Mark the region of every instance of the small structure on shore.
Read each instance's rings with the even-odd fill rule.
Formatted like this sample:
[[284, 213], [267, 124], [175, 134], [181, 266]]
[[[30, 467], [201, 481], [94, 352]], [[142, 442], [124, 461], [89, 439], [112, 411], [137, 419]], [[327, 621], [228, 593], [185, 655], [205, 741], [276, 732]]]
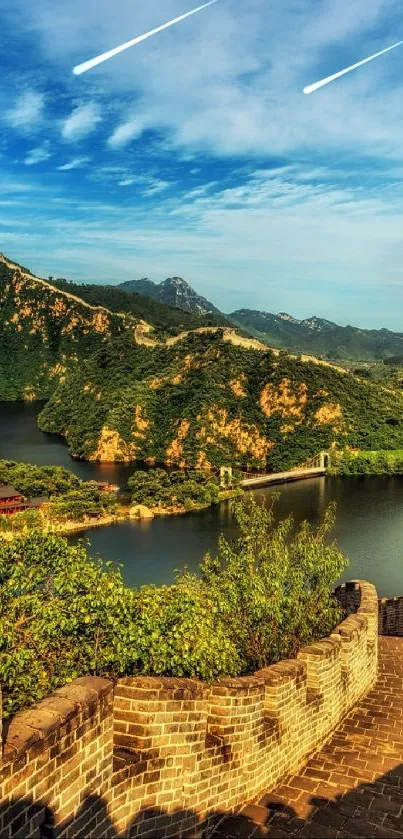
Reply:
[[113, 484], [109, 482], [98, 481], [94, 481], [98, 490], [100, 491], [107, 492], [118, 492], [119, 490], [119, 486], [115, 484]]
[[28, 501], [11, 485], [0, 485], [0, 515], [10, 515], [19, 512], [25, 511], [30, 505]]

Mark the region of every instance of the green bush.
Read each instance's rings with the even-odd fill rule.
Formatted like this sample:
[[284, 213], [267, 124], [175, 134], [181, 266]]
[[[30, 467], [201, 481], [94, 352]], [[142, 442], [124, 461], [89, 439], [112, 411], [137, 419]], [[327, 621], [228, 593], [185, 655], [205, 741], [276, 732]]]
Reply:
[[203, 506], [218, 502], [219, 496], [219, 488], [217, 479], [213, 473], [193, 470], [175, 470], [169, 473], [164, 469], [157, 468], [146, 472], [139, 469], [128, 481], [128, 485], [132, 492], [132, 504], [142, 504], [153, 507], [158, 506], [169, 508], [181, 507], [190, 510], [198, 506]]
[[72, 520], [76, 521], [80, 521], [88, 517], [98, 518], [106, 515], [115, 513], [117, 508], [117, 500], [115, 494], [101, 491], [89, 484], [83, 484], [80, 489], [72, 490], [60, 496], [52, 496], [50, 500], [50, 504], [48, 513], [50, 520], [63, 522]]
[[234, 509], [240, 536], [234, 545], [221, 536], [217, 558], [205, 557], [198, 574], [182, 571], [173, 585], [132, 590], [124, 586], [120, 570], [101, 560], [89, 561], [84, 545], [69, 546], [64, 538], [47, 535], [19, 535], [10, 543], [0, 538], [0, 675], [5, 716], [42, 698], [59, 686], [85, 673], [115, 677], [139, 673], [194, 677], [210, 681], [221, 676], [243, 674], [296, 653], [300, 646], [328, 634], [342, 614], [330, 591], [346, 567], [345, 557], [326, 539], [335, 515], [330, 508], [321, 527], [316, 532], [305, 523], [294, 533], [291, 519], [275, 524], [273, 513], [252, 500], [235, 503]]
[[77, 489], [83, 484], [82, 480], [69, 470], [61, 466], [43, 466], [4, 460], [0, 460], [0, 483], [11, 484], [22, 494], [31, 497], [58, 495], [73, 489]]
[[398, 475], [403, 474], [403, 450], [367, 451], [352, 452], [348, 448], [340, 451], [332, 451], [330, 459], [330, 464], [328, 470], [329, 474], [334, 475], [348, 476], [377, 475]]

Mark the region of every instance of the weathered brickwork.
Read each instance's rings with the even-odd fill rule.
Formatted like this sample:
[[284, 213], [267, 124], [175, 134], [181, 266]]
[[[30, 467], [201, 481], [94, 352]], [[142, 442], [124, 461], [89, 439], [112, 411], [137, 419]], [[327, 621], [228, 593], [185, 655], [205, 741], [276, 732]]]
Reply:
[[398, 597], [388, 598], [381, 598], [379, 601], [379, 634], [384, 635], [403, 636], [403, 596]]
[[403, 638], [379, 637], [379, 670], [377, 683], [343, 720], [331, 738], [307, 761], [299, 772], [284, 777], [277, 788], [266, 791], [235, 814], [218, 820], [212, 839], [308, 839], [403, 839]]
[[94, 677], [80, 678], [35, 706], [14, 716], [6, 731], [0, 775], [0, 839], [67, 837], [106, 839], [119, 836], [142, 837], [197, 836], [218, 812], [231, 812], [266, 789], [273, 789], [283, 777], [299, 771], [308, 757], [326, 741], [352, 707], [371, 690], [377, 675], [378, 606], [375, 589], [369, 583], [358, 582], [341, 586], [337, 595], [350, 614], [329, 637], [301, 650], [297, 658], [268, 667], [248, 677], [223, 679], [211, 686], [192, 679], [129, 677], [115, 683]]

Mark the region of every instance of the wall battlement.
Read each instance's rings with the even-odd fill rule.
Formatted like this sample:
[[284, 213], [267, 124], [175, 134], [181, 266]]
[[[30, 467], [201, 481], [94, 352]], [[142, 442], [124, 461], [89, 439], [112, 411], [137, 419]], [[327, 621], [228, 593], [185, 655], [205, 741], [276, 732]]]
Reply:
[[403, 636], [403, 595], [390, 598], [380, 598], [378, 602], [379, 612], [379, 634], [384, 635]]
[[300, 650], [297, 658], [272, 665], [247, 677], [222, 679], [211, 685], [193, 679], [137, 677], [122, 678], [116, 683], [96, 677], [81, 677], [25, 711], [19, 712], [5, 725], [0, 781], [0, 837], [35, 839], [42, 837], [78, 837], [98, 839], [120, 836], [196, 836], [199, 828], [218, 812], [227, 813], [278, 783], [282, 777], [299, 769], [314, 750], [320, 747], [351, 708], [373, 687], [377, 674], [378, 603], [374, 586], [360, 581], [341, 585], [336, 594], [349, 614], [328, 637]]

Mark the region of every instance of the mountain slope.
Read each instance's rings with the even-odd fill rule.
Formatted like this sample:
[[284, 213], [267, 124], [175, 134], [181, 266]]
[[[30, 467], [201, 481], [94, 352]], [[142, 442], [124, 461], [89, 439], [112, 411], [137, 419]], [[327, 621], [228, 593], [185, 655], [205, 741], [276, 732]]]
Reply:
[[383, 389], [328, 366], [302, 361], [290, 356], [241, 348], [223, 340], [219, 333], [194, 333], [172, 346], [158, 346], [151, 349], [135, 346], [124, 336], [115, 339], [70, 374], [58, 388], [40, 416], [40, 426], [43, 430], [64, 435], [73, 454], [92, 460], [147, 460], [200, 468], [230, 464], [246, 464], [278, 470], [298, 464], [335, 442], [363, 448], [397, 448], [403, 445], [403, 396]]
[[128, 331], [133, 342], [148, 343], [140, 338], [146, 328], [153, 333], [149, 343], [170, 338], [187, 331], [221, 323], [225, 318], [194, 314], [173, 308], [144, 296], [105, 286], [77, 284], [60, 279], [49, 282], [35, 276], [28, 270], [0, 254], [0, 400], [48, 398], [59, 380], [64, 377], [67, 371], [98, 350], [111, 339]]
[[73, 294], [59, 291], [47, 282], [38, 278], [0, 254], [0, 400], [46, 398], [55, 386], [80, 359], [97, 351], [109, 340], [123, 333], [130, 328], [130, 323], [126, 316], [113, 313], [105, 308], [89, 305]]
[[342, 327], [330, 321], [315, 317], [300, 321], [285, 313], [273, 314], [260, 311], [242, 309], [232, 313], [228, 317], [239, 327], [249, 331], [269, 346], [322, 356], [334, 360], [376, 361], [403, 353], [403, 335], [385, 329], [375, 330], [366, 330], [350, 326]]
[[223, 317], [217, 308], [205, 298], [197, 294], [191, 286], [184, 280], [178, 277], [168, 278], [159, 284], [157, 284], [147, 278], [124, 282], [117, 287], [129, 292], [135, 292], [152, 298], [166, 304], [183, 310], [189, 312], [201, 315], [209, 315], [214, 314]]
[[197, 328], [206, 325], [219, 325], [227, 323], [225, 316], [218, 312], [205, 315], [201, 312], [183, 309], [179, 306], [155, 299], [144, 292], [135, 292], [123, 289], [125, 284], [118, 286], [108, 286], [92, 284], [79, 284], [60, 279], [53, 281], [53, 285], [68, 292], [72, 290], [74, 294], [93, 305], [105, 306], [115, 312], [131, 314], [136, 318], [151, 323], [158, 332], [167, 335], [174, 335], [181, 331]]
[[[43, 430], [63, 435], [74, 455], [93, 460], [150, 460], [202, 468], [227, 464], [245, 464], [277, 470], [296, 465], [334, 442], [364, 449], [403, 449], [403, 394], [353, 376], [324, 362], [305, 361], [285, 352], [266, 349], [263, 344], [244, 338], [228, 327], [205, 326], [207, 318], [170, 309], [162, 304], [114, 289], [95, 286], [80, 287], [87, 300], [74, 293], [79, 287], [65, 283], [59, 289], [0, 255], [0, 399], [37, 398], [49, 399], [39, 418]], [[158, 310], [159, 328], [138, 315], [149, 315], [155, 305]], [[279, 327], [295, 328], [299, 325], [282, 316]]]

